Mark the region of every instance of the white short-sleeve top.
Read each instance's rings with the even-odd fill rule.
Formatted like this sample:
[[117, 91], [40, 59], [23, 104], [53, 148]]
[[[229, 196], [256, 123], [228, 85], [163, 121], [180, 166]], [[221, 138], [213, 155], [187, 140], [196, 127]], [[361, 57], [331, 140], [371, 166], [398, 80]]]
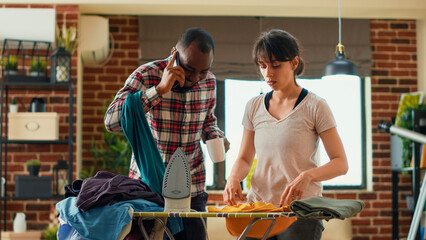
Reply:
[[[261, 201], [267, 203], [271, 203], [277, 207], [280, 205], [280, 198], [287, 185], [298, 176], [301, 172], [318, 166], [315, 156], [318, 146], [320, 133], [336, 126], [335, 120], [329, 107], [325, 100], [310, 91], [305, 98], [285, 117], [279, 120], [272, 116], [267, 110], [264, 103], [265, 94], [253, 98], [247, 103], [243, 120], [243, 125], [247, 130], [254, 131], [254, 143], [257, 159], [257, 165], [252, 176], [251, 183], [252, 187], [247, 196], [250, 201]], [[313, 196], [322, 196], [322, 186], [320, 182], [313, 182], [308, 185], [301, 199]]]

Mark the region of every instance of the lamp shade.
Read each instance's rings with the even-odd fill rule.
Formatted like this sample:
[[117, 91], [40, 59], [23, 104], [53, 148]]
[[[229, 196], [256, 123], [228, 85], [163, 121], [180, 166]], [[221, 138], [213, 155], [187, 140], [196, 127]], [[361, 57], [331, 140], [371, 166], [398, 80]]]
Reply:
[[355, 64], [347, 60], [345, 60], [344, 52], [342, 51], [337, 51], [336, 54], [336, 59], [329, 62], [325, 67], [323, 72], [323, 76], [336, 75], [342, 74], [347, 75], [357, 75], [357, 72]]

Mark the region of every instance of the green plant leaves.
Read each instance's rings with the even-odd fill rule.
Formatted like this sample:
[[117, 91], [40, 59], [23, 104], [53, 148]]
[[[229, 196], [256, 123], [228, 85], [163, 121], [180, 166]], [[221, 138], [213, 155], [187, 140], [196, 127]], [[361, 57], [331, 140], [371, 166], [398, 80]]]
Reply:
[[85, 170], [80, 174], [81, 178], [85, 178], [93, 176], [97, 170], [102, 170], [110, 172], [127, 176], [129, 171], [130, 159], [131, 159], [132, 149], [130, 144], [127, 139], [122, 132], [117, 132], [111, 133], [104, 129], [103, 132], [103, 143], [97, 143], [92, 137], [91, 146], [88, 150], [91, 154], [92, 152], [95, 162], [95, 166], [92, 166]]
[[9, 56], [3, 58], [2, 61], [2, 65], [4, 70], [17, 70], [18, 68], [18, 59], [17, 57], [13, 55], [9, 55]]
[[44, 72], [47, 66], [47, 61], [41, 58], [35, 57], [30, 60], [30, 69], [31, 71], [40, 72]]
[[[397, 118], [398, 124], [399, 122], [399, 127], [411, 130], [413, 130], [412, 110], [413, 112], [414, 110], [421, 111], [426, 111], [426, 105], [422, 104], [420, 104], [413, 106], [404, 108], [402, 112]], [[402, 142], [402, 150], [403, 152], [402, 157], [403, 163], [403, 167], [409, 167], [411, 163], [412, 155], [413, 141], [402, 137], [400, 137]]]
[[56, 25], [56, 38], [57, 46], [60, 47], [64, 47], [66, 51], [68, 51], [72, 56], [78, 45], [77, 32], [77, 27], [74, 25], [67, 28], [65, 22], [60, 29], [58, 25]]

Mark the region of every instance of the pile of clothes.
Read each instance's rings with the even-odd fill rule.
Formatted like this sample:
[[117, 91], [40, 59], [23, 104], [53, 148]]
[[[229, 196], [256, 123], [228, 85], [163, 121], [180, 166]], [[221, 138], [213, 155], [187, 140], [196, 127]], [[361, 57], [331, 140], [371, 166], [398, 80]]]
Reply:
[[[132, 227], [133, 212], [160, 212], [164, 211], [164, 200], [161, 195], [152, 191], [150, 187], [142, 181], [104, 171], [100, 171], [93, 177], [82, 180], [78, 179], [65, 187], [66, 192], [65, 199], [56, 204], [56, 209], [59, 213], [59, 219], [60, 225], [57, 236], [59, 240], [77, 240], [81, 239], [94, 240], [116, 239], [121, 240], [143, 239], [142, 234], [138, 226], [134, 222]], [[173, 234], [179, 232], [184, 228], [180, 218], [168, 218], [167, 225]], [[144, 226], [148, 234], [154, 225], [152, 221], [144, 221]]]

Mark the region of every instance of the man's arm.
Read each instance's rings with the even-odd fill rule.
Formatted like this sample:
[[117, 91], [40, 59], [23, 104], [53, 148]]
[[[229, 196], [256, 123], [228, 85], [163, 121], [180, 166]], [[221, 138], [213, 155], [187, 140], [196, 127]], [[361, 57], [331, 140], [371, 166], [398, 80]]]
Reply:
[[[113, 101], [108, 108], [104, 118], [105, 127], [110, 132], [121, 130], [121, 114], [122, 106], [128, 93], [134, 93], [138, 91], [144, 91], [141, 95], [141, 99], [143, 107], [145, 113], [149, 112], [151, 109], [161, 101], [161, 95], [168, 93], [171, 89], [175, 81], [178, 81], [182, 87], [185, 76], [185, 73], [181, 66], [173, 66], [173, 63], [176, 57], [176, 52], [174, 52], [171, 58], [168, 62], [158, 62], [154, 64], [157, 66], [151, 66], [147, 67], [144, 65], [140, 67], [131, 74], [126, 81], [125, 85], [116, 95]], [[151, 81], [157, 78], [161, 78], [161, 79], [158, 85], [146, 89], [146, 85], [145, 81]], [[161, 76], [150, 71], [155, 67], [160, 68], [156, 70], [162, 70]]]
[[143, 91], [143, 94], [141, 94], [141, 99], [144, 110], [145, 113], [149, 111], [150, 109], [161, 101], [161, 99], [156, 90], [155, 86], [145, 90], [143, 85], [145, 77], [146, 78], [150, 76], [147, 74], [145, 75], [139, 71], [141, 69], [136, 69], [128, 78], [123, 88], [118, 91], [114, 99], [109, 106], [106, 112], [104, 119], [105, 126], [108, 131], [112, 132], [121, 130], [121, 123], [122, 107], [129, 93], [134, 93], [139, 91]]
[[[215, 115], [214, 116], [214, 112], [216, 105], [216, 96], [215, 91], [216, 93], [216, 87], [210, 92], [211, 97], [210, 98], [208, 111], [205, 119], [203, 124], [202, 139], [204, 143], [207, 140], [219, 137], [225, 138], [224, 133], [217, 125], [217, 119]], [[216, 79], [213, 77], [214, 82], [215, 86], [216, 86]]]

